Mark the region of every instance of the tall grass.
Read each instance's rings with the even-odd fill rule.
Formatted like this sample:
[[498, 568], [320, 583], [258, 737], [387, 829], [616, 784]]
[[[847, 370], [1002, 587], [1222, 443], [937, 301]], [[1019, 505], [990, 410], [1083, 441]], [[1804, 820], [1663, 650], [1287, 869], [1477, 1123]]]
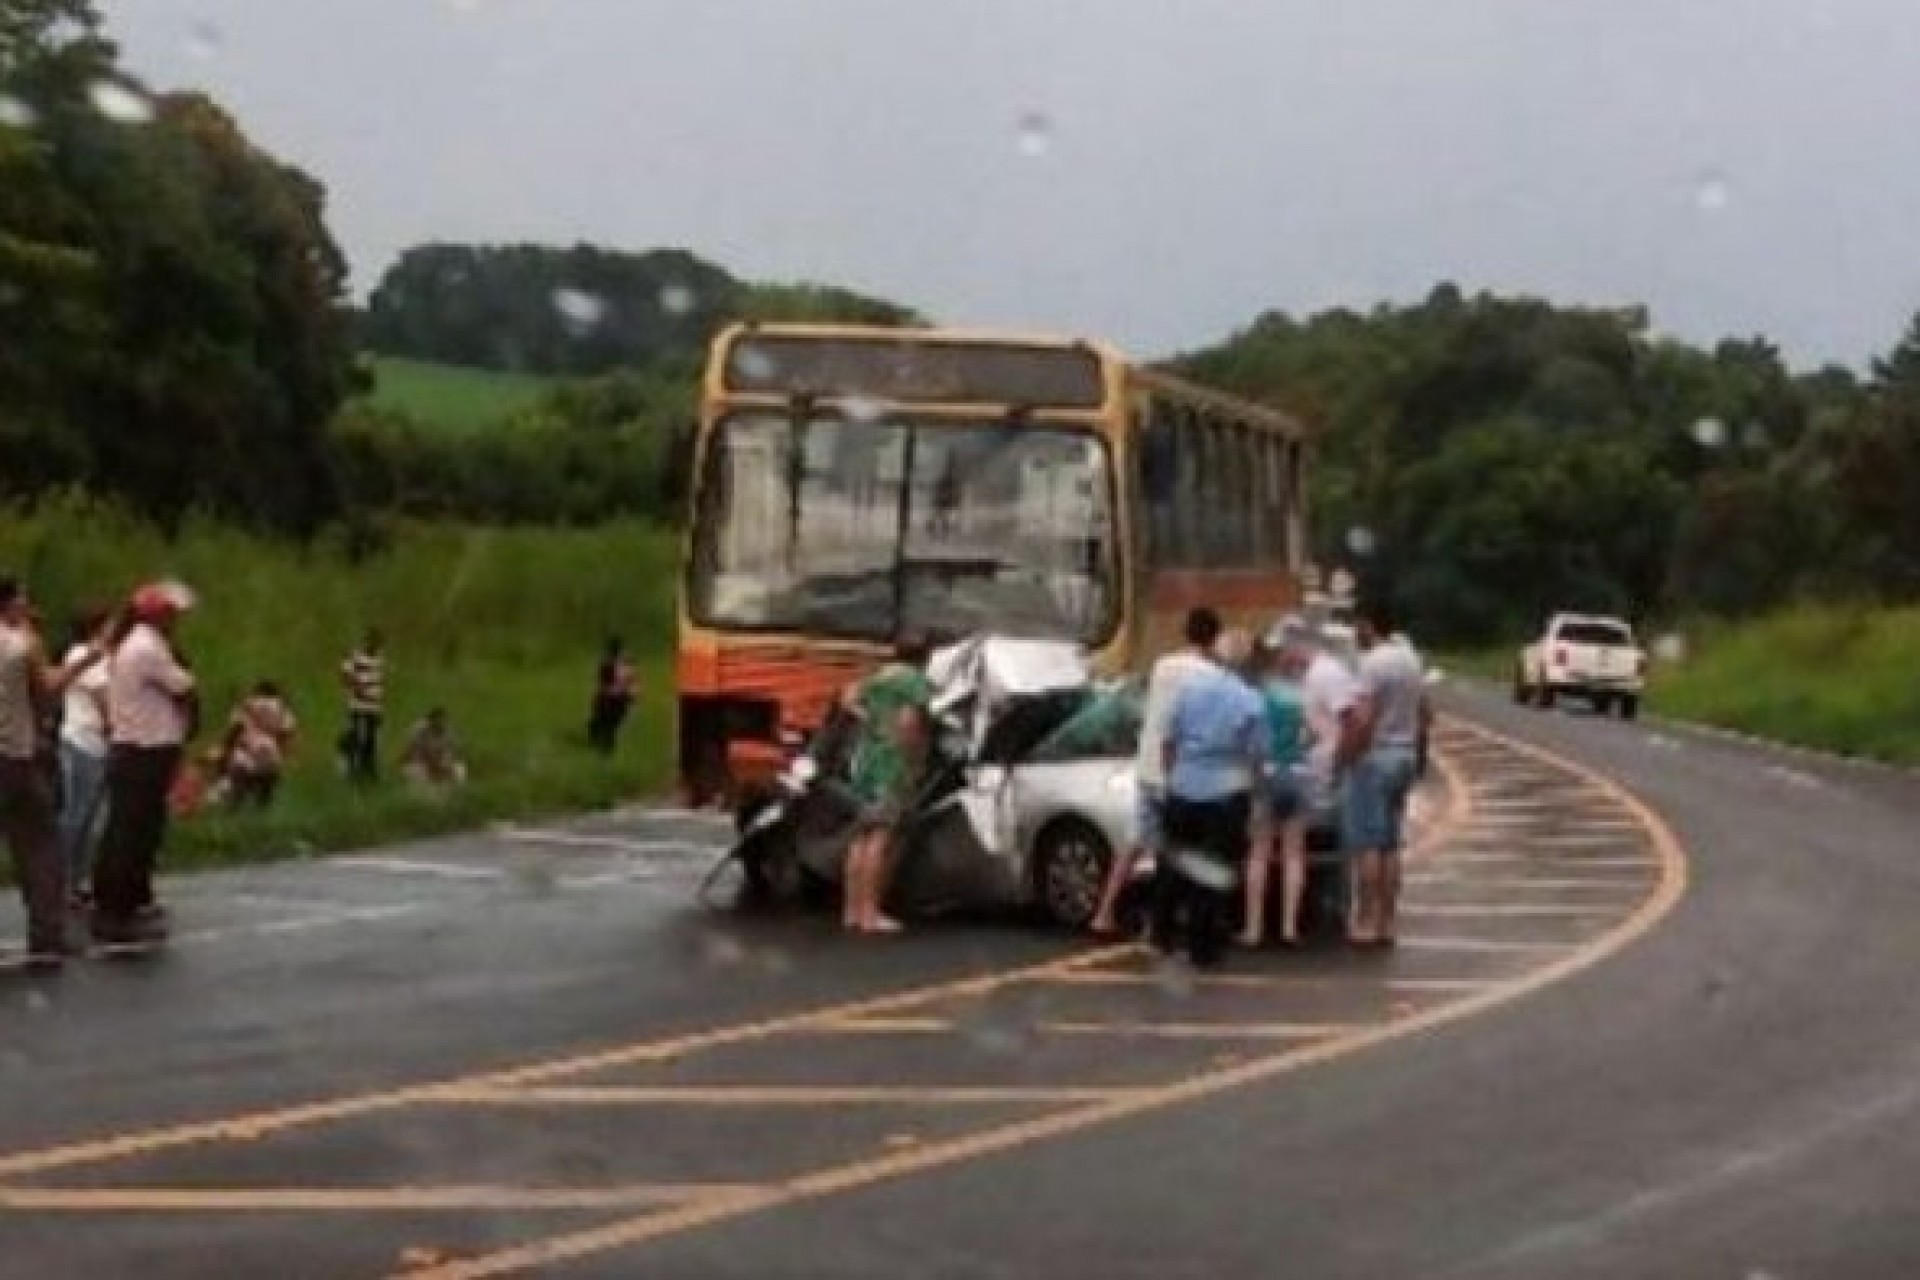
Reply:
[[[659, 789], [670, 772], [673, 540], [637, 521], [566, 530], [474, 528], [440, 524], [402, 525], [390, 551], [356, 563], [329, 541], [305, 548], [266, 543], [228, 527], [192, 523], [174, 538], [81, 496], [0, 512], [0, 568], [24, 577], [57, 635], [70, 612], [91, 601], [111, 602], [141, 580], [174, 575], [195, 586], [201, 600], [179, 637], [202, 682], [208, 736], [218, 731], [235, 700], [258, 678], [280, 681], [301, 720], [302, 734], [279, 803], [265, 815], [201, 815], [179, 826], [174, 849], [185, 860], [220, 860], [361, 845], [392, 837], [456, 828], [489, 818], [595, 806]], [[444, 800], [413, 794], [395, 779], [363, 794], [339, 779], [332, 745], [345, 719], [338, 664], [368, 625], [387, 634], [389, 703], [383, 753], [390, 768], [408, 727], [433, 704], [447, 706], [473, 772], [470, 785]], [[617, 757], [609, 763], [586, 751], [583, 726], [600, 646], [610, 632], [624, 635], [641, 671], [642, 695]]]
[[1682, 662], [1658, 669], [1651, 699], [1656, 709], [1675, 717], [1709, 723], [1811, 747], [1905, 763], [1920, 763], [1920, 608], [1890, 609], [1861, 606], [1804, 606], [1752, 622], [1704, 624], [1686, 629], [1687, 655]]
[[369, 362], [376, 382], [365, 398], [372, 408], [396, 412], [427, 427], [455, 433], [490, 428], [537, 402], [558, 384], [558, 380], [542, 376], [472, 368], [399, 357], [373, 357]]

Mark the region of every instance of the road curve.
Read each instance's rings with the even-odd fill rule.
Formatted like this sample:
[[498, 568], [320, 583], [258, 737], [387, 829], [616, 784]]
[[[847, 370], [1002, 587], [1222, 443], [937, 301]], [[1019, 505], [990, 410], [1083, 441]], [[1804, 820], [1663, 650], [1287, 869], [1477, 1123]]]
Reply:
[[447, 841], [357, 858], [204, 877], [175, 889], [190, 941], [157, 965], [85, 966], [52, 982], [0, 972], [12, 1034], [0, 1065], [0, 1274], [201, 1274], [755, 1277], [964, 1276], [1731, 1276], [1740, 1279], [1920, 1275], [1920, 1006], [1912, 998], [1920, 783], [1676, 731], [1517, 709], [1467, 690], [1448, 695], [1448, 750], [1465, 771], [1467, 812], [1419, 875], [1401, 955], [1372, 965], [1340, 957], [1238, 961], [1222, 987], [1172, 989], [1132, 957], [998, 925], [928, 932], [874, 948], [808, 926], [720, 927], [687, 911], [686, 893], [717, 833], [693, 819], [647, 815]]
[[[1491, 696], [1464, 690], [1446, 698], [1451, 713], [1540, 745], [1618, 781], [1671, 824], [1690, 860], [1691, 892], [1636, 945], [1534, 997], [1276, 1082], [1022, 1151], [1017, 1159], [977, 1163], [661, 1242], [644, 1254], [645, 1274], [677, 1277], [1101, 1274], [1110, 1277], [1273, 1275], [1361, 1280], [1383, 1277], [1648, 1277], [1798, 1280], [1920, 1276], [1920, 929], [1920, 783], [1672, 730], [1513, 709]], [[640, 1275], [638, 1257], [566, 1267], [566, 1276]]]

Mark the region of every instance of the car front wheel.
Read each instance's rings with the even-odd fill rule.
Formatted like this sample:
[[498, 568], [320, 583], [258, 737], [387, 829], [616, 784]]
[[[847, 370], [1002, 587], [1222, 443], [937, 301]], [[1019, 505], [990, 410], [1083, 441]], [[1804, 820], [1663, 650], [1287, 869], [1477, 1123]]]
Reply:
[[1051, 920], [1071, 930], [1086, 929], [1097, 909], [1113, 854], [1105, 838], [1090, 825], [1074, 819], [1055, 824], [1042, 833], [1037, 850], [1035, 891], [1039, 902]]

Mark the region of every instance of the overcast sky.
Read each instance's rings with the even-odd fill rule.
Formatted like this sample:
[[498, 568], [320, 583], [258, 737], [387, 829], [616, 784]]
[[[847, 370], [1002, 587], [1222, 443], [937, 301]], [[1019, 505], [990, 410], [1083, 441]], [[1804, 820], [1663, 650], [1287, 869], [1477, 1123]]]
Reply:
[[322, 178], [362, 290], [404, 246], [430, 239], [687, 246], [746, 276], [829, 280], [892, 296], [945, 320], [1086, 330], [1153, 355], [1215, 340], [1271, 306], [1297, 312], [1419, 298], [1436, 279], [1601, 304], [1647, 303], [1659, 328], [1699, 339], [1764, 331], [1800, 363], [1861, 360], [1890, 346], [1920, 301], [1920, 26], [1909, 0], [104, 0], [132, 68], [163, 87], [203, 86], [231, 105], [255, 139]]

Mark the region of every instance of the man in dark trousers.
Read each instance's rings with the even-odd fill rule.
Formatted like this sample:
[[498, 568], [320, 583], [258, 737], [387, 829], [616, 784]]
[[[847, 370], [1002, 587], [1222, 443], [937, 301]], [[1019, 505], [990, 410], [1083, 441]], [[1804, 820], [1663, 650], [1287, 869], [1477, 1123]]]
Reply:
[[61, 965], [67, 952], [65, 884], [58, 844], [52, 786], [44, 752], [43, 725], [45, 714], [73, 681], [101, 660], [103, 653], [90, 645], [57, 670], [49, 667], [26, 593], [17, 580], [0, 576], [0, 826], [10, 850], [28, 921], [27, 963], [36, 967]]
[[108, 770], [109, 812], [95, 871], [94, 937], [107, 945], [141, 944], [166, 936], [164, 913], [154, 898], [153, 875], [166, 832], [169, 796], [196, 716], [196, 681], [179, 658], [172, 637], [190, 599], [181, 588], [149, 585], [136, 592], [127, 610], [127, 630], [114, 651], [108, 688], [110, 735]]
[[347, 699], [348, 724], [341, 740], [342, 757], [348, 777], [356, 782], [369, 783], [378, 778], [379, 738], [384, 712], [385, 668], [383, 635], [378, 629], [369, 629], [359, 647], [343, 661], [340, 672]]

